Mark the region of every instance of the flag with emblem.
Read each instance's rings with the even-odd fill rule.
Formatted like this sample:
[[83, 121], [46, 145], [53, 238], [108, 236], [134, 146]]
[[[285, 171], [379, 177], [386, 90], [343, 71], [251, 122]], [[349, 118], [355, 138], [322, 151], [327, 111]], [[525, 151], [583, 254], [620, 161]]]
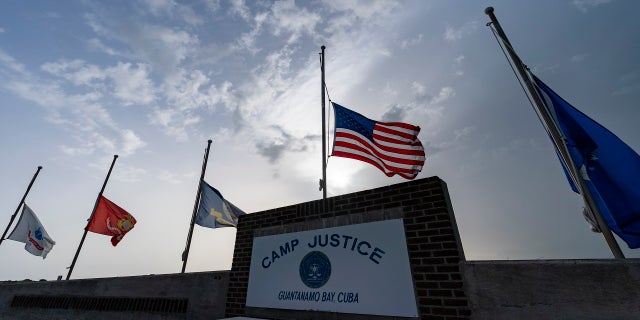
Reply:
[[[640, 248], [640, 182], [640, 155], [609, 130], [580, 111], [561, 97], [537, 77], [532, 74], [536, 90], [542, 99], [544, 105], [552, 116], [561, 134], [569, 155], [583, 180], [604, 220], [610, 229], [626, 242], [629, 247], [633, 249]], [[574, 191], [580, 193], [574, 181], [570, 177], [569, 182]], [[594, 215], [590, 208], [585, 212], [585, 216], [590, 218]], [[561, 162], [566, 174], [569, 178], [564, 162]]]
[[246, 213], [228, 201], [224, 199], [220, 192], [204, 181], [201, 181], [201, 192], [198, 211], [195, 223], [201, 226], [210, 228], [229, 227], [237, 227], [238, 217]]
[[111, 241], [112, 245], [115, 246], [121, 241], [125, 234], [131, 230], [136, 223], [136, 219], [126, 211], [105, 197], [101, 195], [98, 202], [95, 212], [86, 228], [87, 231], [105, 235], [112, 236]]
[[25, 203], [19, 220], [14, 229], [7, 239], [25, 243], [25, 250], [34, 255], [40, 256], [44, 259], [55, 244], [55, 241], [50, 237], [33, 211]]
[[417, 136], [421, 127], [399, 122], [380, 122], [369, 119], [332, 101], [335, 114], [335, 130], [334, 143], [332, 155], [363, 161], [373, 165], [390, 177], [396, 174], [407, 179], [414, 179], [422, 169], [425, 159], [424, 149]]

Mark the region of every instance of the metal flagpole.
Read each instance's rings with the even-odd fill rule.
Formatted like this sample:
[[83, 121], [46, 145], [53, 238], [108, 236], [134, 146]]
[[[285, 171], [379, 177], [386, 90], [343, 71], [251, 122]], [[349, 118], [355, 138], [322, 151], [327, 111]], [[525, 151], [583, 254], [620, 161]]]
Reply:
[[18, 206], [13, 214], [10, 219], [9, 223], [6, 228], [4, 232], [0, 238], [0, 244], [2, 243], [5, 238], [5, 237], [19, 210], [23, 204], [37, 176], [42, 168], [42, 166], [38, 166], [36, 172], [30, 182]]
[[490, 18], [500, 37], [504, 42], [508, 52], [527, 88], [543, 121], [548, 128], [551, 137], [560, 154], [560, 155], [571, 175], [574, 179], [586, 204], [594, 215], [605, 240], [615, 258], [620, 259], [624, 259], [625, 257], [607, 224], [594, 200], [592, 195], [568, 151], [561, 133], [552, 117], [546, 109], [531, 80], [526, 70], [524, 65], [512, 47], [507, 37], [494, 14], [494, 7], [486, 7], [485, 12]]
[[97, 206], [106, 186], [111, 173], [117, 158], [118, 158], [118, 155], [114, 155], [112, 162], [102, 187], [97, 197], [90, 217], [87, 221], [87, 226], [86, 226], [82, 237], [77, 250], [75, 254], [70, 267], [67, 275], [65, 280], [69, 280], [74, 268], [76, 262], [82, 247], [88, 231], [87, 229], [95, 213]]
[[321, 59], [321, 96], [322, 118], [322, 179], [320, 182], [320, 187], [323, 192], [323, 199], [326, 199], [327, 195], [327, 189], [326, 166], [326, 158], [327, 160], [326, 152], [326, 126], [325, 113], [326, 115], [325, 106], [325, 51], [326, 47], [321, 45], [321, 51], [320, 55]]
[[198, 185], [197, 193], [192, 215], [192, 217], [188, 234], [185, 250], [183, 251], [182, 258], [183, 263], [181, 273], [184, 273], [185, 271], [188, 258], [193, 231], [199, 204], [202, 190], [202, 183], [204, 180], [205, 173], [211, 144], [213, 140], [208, 140], [208, 142], [203, 161], [200, 179]]

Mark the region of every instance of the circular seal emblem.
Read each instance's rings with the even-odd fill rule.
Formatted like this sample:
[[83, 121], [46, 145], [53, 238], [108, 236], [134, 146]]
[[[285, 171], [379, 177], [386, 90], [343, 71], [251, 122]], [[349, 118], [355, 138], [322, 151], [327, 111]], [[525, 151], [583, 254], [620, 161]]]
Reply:
[[305, 285], [310, 288], [319, 288], [326, 284], [330, 277], [331, 273], [331, 264], [329, 258], [323, 253], [319, 251], [312, 251], [305, 255], [303, 259], [301, 260], [299, 268], [300, 278]]
[[35, 231], [35, 238], [38, 240], [43, 240], [43, 235], [42, 231], [40, 227], [38, 227]]

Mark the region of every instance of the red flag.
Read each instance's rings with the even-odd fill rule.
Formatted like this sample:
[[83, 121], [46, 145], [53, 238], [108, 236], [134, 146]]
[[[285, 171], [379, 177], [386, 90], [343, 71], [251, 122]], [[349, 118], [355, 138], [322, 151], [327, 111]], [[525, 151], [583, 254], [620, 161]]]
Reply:
[[136, 220], [133, 216], [126, 211], [103, 196], [100, 196], [97, 207], [94, 214], [86, 228], [87, 231], [112, 236], [111, 242], [113, 246], [116, 246], [126, 233], [134, 227]]

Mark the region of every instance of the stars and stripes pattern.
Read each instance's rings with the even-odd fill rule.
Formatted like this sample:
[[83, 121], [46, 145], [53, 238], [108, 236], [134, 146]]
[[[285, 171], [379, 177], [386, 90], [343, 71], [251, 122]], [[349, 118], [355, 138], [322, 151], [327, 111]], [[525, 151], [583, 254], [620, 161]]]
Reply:
[[396, 174], [407, 179], [414, 179], [419, 173], [424, 165], [425, 157], [424, 149], [417, 136], [420, 130], [418, 126], [397, 122], [378, 122], [367, 118], [336, 103], [332, 102], [335, 113], [335, 128], [334, 143], [332, 155], [363, 161], [372, 164], [390, 177]]

